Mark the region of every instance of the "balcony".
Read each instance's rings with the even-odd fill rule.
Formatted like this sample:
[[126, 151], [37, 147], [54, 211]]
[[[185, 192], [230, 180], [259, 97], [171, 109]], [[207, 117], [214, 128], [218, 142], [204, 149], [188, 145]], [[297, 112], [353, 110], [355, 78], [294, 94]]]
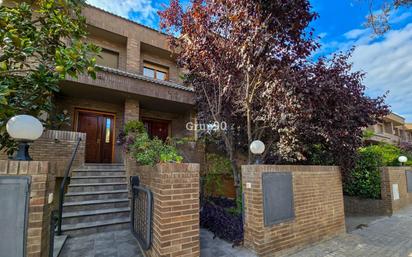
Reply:
[[73, 78], [67, 78], [63, 84], [67, 85], [70, 84], [74, 86], [81, 83], [84, 87], [77, 87], [79, 90], [88, 86], [113, 90], [117, 91], [120, 93], [133, 94], [135, 95], [171, 101], [177, 103], [193, 105], [195, 104], [194, 95], [194, 91], [193, 89], [173, 82], [154, 79], [139, 74], [122, 71], [122, 70], [100, 66], [98, 67], [102, 70], [97, 73], [97, 77], [94, 81], [89, 75], [80, 75], [77, 79]]
[[401, 142], [401, 138], [398, 136], [388, 133], [384, 132], [380, 132], [382, 133], [377, 133], [372, 137], [368, 140], [376, 142], [382, 142], [392, 144], [398, 144]]

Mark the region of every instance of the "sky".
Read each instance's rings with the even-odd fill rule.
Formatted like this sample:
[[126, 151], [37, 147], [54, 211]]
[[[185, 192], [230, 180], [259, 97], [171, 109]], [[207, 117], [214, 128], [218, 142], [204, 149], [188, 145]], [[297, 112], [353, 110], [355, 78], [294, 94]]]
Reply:
[[[338, 51], [346, 51], [355, 47], [351, 60], [354, 70], [360, 70], [366, 73], [364, 83], [367, 88], [366, 94], [372, 97], [383, 95], [388, 92], [386, 101], [391, 107], [392, 111], [405, 117], [408, 122], [412, 122], [412, 8], [406, 9], [400, 9], [391, 13], [390, 21], [392, 30], [380, 37], [373, 36], [370, 29], [364, 28], [365, 18], [369, 11], [366, 0], [310, 0], [313, 10], [321, 16], [311, 24], [322, 46], [315, 55], [320, 56], [327, 56]], [[157, 11], [168, 5], [170, 0], [87, 0], [88, 3], [108, 11], [156, 29], [158, 25]], [[376, 11], [380, 10], [378, 5]]]

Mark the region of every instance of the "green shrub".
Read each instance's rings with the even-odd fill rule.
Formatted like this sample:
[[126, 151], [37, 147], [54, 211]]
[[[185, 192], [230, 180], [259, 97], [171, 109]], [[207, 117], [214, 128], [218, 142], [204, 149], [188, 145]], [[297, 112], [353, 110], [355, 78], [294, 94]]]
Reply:
[[207, 169], [204, 178], [204, 186], [207, 192], [211, 192], [213, 188], [219, 194], [223, 193], [223, 183], [222, 176], [227, 175], [232, 176], [232, 172], [230, 160], [222, 155], [214, 154], [207, 154], [206, 159], [206, 164]]
[[383, 143], [376, 145], [372, 145], [360, 148], [358, 152], [359, 156], [355, 168], [349, 173], [344, 185], [344, 193], [351, 196], [357, 196], [367, 198], [379, 199], [381, 196], [380, 194], [381, 188], [380, 167], [387, 166], [399, 166], [400, 164], [398, 161], [399, 156], [404, 155], [408, 157], [408, 161], [405, 165], [412, 166], [412, 158], [411, 153], [405, 151], [399, 147], [392, 145]]
[[138, 121], [129, 121], [125, 126], [124, 132], [126, 136], [126, 149], [137, 162], [141, 165], [154, 165], [160, 163], [179, 163], [183, 161], [183, 157], [179, 155], [177, 149], [172, 145], [170, 145], [157, 138], [150, 139], [146, 131], [142, 122]]
[[350, 172], [349, 177], [346, 181], [344, 188], [345, 194], [352, 196], [356, 196], [375, 199], [380, 199], [381, 195], [381, 188], [380, 167], [382, 167], [383, 161], [382, 154], [371, 151], [359, 151], [359, 157], [355, 169]]
[[412, 158], [411, 154], [406, 152], [407, 151], [403, 151], [400, 147], [384, 143], [380, 143], [382, 144], [372, 145], [365, 147], [360, 148], [360, 152], [371, 152], [380, 155], [382, 158], [382, 165], [385, 166], [400, 166], [400, 163], [398, 161], [399, 156], [404, 155], [408, 157], [408, 161], [405, 165], [412, 165]]

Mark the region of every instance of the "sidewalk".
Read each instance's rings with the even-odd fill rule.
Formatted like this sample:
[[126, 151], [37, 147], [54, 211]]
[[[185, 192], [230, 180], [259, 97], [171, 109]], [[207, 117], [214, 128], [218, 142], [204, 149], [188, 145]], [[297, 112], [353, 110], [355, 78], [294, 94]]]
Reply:
[[381, 257], [412, 257], [412, 205], [390, 217], [385, 217], [372, 222], [366, 228], [354, 230], [350, 233], [322, 243], [309, 247], [289, 256], [294, 257], [362, 257], [366, 256]]

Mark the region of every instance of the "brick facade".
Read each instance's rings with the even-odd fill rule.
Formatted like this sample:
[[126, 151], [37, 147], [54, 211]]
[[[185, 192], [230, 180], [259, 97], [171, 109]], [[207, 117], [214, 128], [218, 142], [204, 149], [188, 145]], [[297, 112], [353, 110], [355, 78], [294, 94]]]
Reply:
[[0, 160], [0, 176], [30, 176], [31, 178], [28, 225], [27, 238], [27, 257], [47, 257], [49, 249], [49, 239], [51, 206], [48, 202], [48, 195], [53, 192], [54, 184], [54, 174], [50, 170], [50, 166], [48, 162], [38, 161], [24, 162]]
[[[294, 251], [303, 247], [306, 245], [338, 235], [345, 232], [345, 224], [343, 204], [343, 197], [341, 179], [339, 168], [335, 167], [305, 166], [280, 166], [258, 165], [251, 165], [247, 166], [242, 166], [242, 182], [244, 194], [244, 209], [245, 213], [244, 236], [244, 242], [246, 246], [252, 249], [260, 256], [274, 256]], [[292, 173], [293, 186], [294, 208], [295, 217], [291, 220], [265, 227], [264, 223], [263, 210], [262, 175], [265, 172], [288, 172]], [[251, 187], [249, 189], [246, 183], [250, 183]]]
[[[66, 168], [79, 137], [83, 139], [82, 140], [77, 153], [76, 158], [73, 164], [73, 167], [77, 167], [84, 164], [86, 134], [68, 131], [46, 130], [40, 138], [31, 144], [29, 151], [30, 156], [36, 161], [49, 161], [50, 168], [57, 177], [63, 177]], [[0, 160], [7, 160], [8, 156], [4, 152], [0, 152]]]
[[[412, 203], [412, 193], [407, 193], [407, 185], [406, 172], [407, 170], [412, 171], [411, 167], [382, 167], [382, 175], [381, 179], [382, 181], [381, 194], [382, 198], [387, 204], [390, 208], [392, 213], [393, 213]], [[392, 189], [392, 185], [397, 184], [399, 189], [399, 200], [394, 200], [394, 193]]]
[[127, 166], [129, 175], [139, 175], [142, 185], [152, 190], [154, 199], [153, 228], [153, 241], [152, 248], [146, 252], [147, 256], [154, 257], [200, 257], [199, 226], [199, 164], [160, 164], [153, 167], [149, 166], [137, 166], [135, 162], [131, 161]]
[[124, 118], [124, 122], [127, 123], [128, 121], [135, 120], [140, 120], [140, 108], [139, 101], [134, 99], [126, 99], [124, 105], [124, 113], [125, 111]]
[[[412, 203], [412, 193], [407, 193], [407, 185], [406, 172], [407, 170], [412, 171], [412, 167], [383, 167], [381, 170], [381, 199], [369, 199], [345, 196], [345, 213], [352, 215], [390, 215]], [[398, 185], [399, 193], [399, 199], [395, 201], [394, 196], [393, 187], [394, 183]]]

